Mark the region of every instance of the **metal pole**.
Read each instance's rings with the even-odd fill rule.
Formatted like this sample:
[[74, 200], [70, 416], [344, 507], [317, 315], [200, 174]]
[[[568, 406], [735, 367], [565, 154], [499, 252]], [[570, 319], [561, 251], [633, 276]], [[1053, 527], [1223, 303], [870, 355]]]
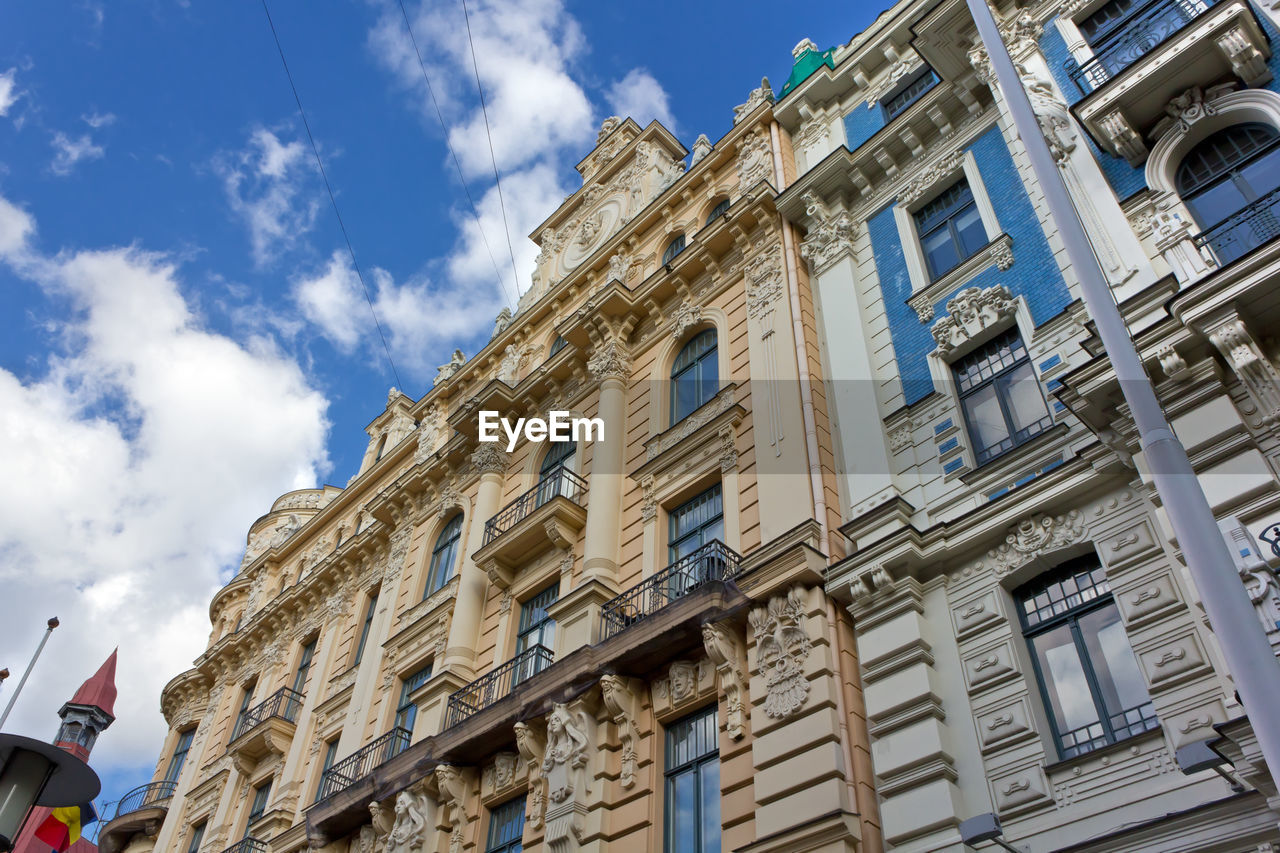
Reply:
[[1280, 663], [1274, 655], [1236, 571], [1234, 561], [1184, 449], [1171, 430], [1062, 179], [1014, 64], [1008, 53], [987, 0], [966, 0], [1017, 132], [1025, 146], [1033, 170], [1079, 282], [1086, 308], [1091, 315], [1137, 426], [1151, 476], [1166, 511], [1252, 725], [1273, 780], [1280, 780], [1280, 688]]
[[3, 713], [0, 717], [0, 727], [2, 727], [7, 719], [50, 635], [59, 624], [59, 620], [55, 616], [47, 621], [47, 629], [23, 675], [15, 689]]

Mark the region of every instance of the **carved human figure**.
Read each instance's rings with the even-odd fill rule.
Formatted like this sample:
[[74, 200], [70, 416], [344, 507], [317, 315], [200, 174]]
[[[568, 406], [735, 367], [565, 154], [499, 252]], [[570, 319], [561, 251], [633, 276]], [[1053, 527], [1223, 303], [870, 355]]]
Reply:
[[1067, 107], [1058, 96], [1050, 78], [1035, 65], [1018, 63], [1017, 69], [1028, 94], [1032, 107], [1056, 162], [1060, 165], [1065, 164], [1076, 147], [1076, 135]]
[[400, 792], [396, 798], [394, 810], [394, 820], [383, 849], [387, 853], [407, 853], [420, 850], [425, 839], [425, 832], [428, 826], [424, 808], [418, 797], [406, 790]]

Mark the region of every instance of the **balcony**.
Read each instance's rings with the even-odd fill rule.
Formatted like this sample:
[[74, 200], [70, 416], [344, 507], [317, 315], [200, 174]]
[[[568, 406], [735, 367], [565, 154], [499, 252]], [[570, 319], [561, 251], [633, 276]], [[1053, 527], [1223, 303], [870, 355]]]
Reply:
[[1270, 46], [1247, 0], [1152, 0], [1135, 10], [1112, 29], [1119, 34], [1099, 45], [1093, 57], [1080, 65], [1069, 59], [1065, 69], [1083, 98], [1072, 109], [1103, 149], [1137, 166], [1147, 157], [1146, 136], [1160, 120], [1167, 119], [1166, 106], [1192, 88], [1207, 89], [1233, 77], [1248, 86], [1262, 85], [1272, 78], [1267, 62], [1271, 55]]
[[248, 709], [238, 718], [228, 749], [243, 767], [250, 767], [268, 754], [284, 754], [294, 733], [296, 720], [304, 699], [303, 695], [289, 688], [282, 688], [271, 694], [267, 699]]
[[517, 685], [543, 670], [554, 661], [553, 651], [541, 645], [536, 645], [518, 655], [492, 671], [452, 694], [449, 698], [445, 721], [445, 729], [451, 727], [508, 696]]
[[586, 520], [585, 495], [586, 481], [564, 466], [558, 466], [542, 476], [535, 486], [514, 500], [486, 522], [482, 547], [475, 555], [476, 563], [486, 571], [494, 584], [503, 589], [509, 586], [520, 563], [551, 547], [566, 549], [571, 547]]
[[347, 758], [336, 763], [325, 772], [322, 778], [318, 798], [322, 800], [344, 790], [370, 774], [378, 767], [405, 750], [409, 745], [411, 738], [411, 732], [402, 728], [395, 728], [365, 746]]
[[128, 792], [118, 803], [114, 816], [102, 827], [98, 840], [98, 849], [104, 853], [116, 853], [126, 847], [133, 836], [155, 828], [164, 820], [171, 799], [176, 789], [176, 781], [160, 781], [138, 787]]
[[666, 567], [666, 568], [607, 602], [602, 607], [602, 639], [609, 639], [710, 582], [727, 580], [736, 576], [741, 560], [740, 555], [719, 541], [714, 540]]
[[247, 837], [226, 848], [222, 853], [269, 853], [269, 847], [267, 842], [251, 837]]
[[1224, 220], [1206, 229], [1194, 239], [1198, 248], [1209, 248], [1218, 261], [1219, 266], [1225, 266], [1280, 235], [1280, 188], [1277, 188]]

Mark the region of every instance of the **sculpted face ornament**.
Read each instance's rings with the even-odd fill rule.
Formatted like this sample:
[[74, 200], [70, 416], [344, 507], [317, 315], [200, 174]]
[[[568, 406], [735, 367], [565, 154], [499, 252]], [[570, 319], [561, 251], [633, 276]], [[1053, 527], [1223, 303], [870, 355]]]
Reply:
[[766, 681], [767, 693], [763, 710], [770, 717], [783, 718], [792, 714], [802, 706], [809, 692], [809, 683], [803, 669], [813, 646], [806, 630], [802, 587], [792, 587], [785, 596], [777, 596], [769, 600], [767, 607], [754, 609], [749, 616], [757, 646], [758, 666]]

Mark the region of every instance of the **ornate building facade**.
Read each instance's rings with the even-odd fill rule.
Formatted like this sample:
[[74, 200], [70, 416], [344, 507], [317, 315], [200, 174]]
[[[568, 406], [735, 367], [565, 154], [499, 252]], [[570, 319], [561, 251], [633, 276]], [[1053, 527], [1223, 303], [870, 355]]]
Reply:
[[[1277, 795], [1168, 526], [1119, 391], [963, 1], [897, 3], [849, 43], [825, 51], [804, 39], [780, 94], [762, 81], [715, 144], [700, 136], [689, 153], [663, 126], [609, 118], [579, 169], [584, 183], [533, 235], [541, 250], [531, 287], [474, 358], [457, 352], [420, 400], [392, 391], [352, 483], [286, 494], [251, 528], [242, 570], [213, 600], [208, 650], [162, 694], [170, 734], [156, 771], [150, 825], [118, 815], [102, 829], [102, 849], [135, 851], [622, 851], [962, 850], [982, 818], [1029, 851], [1267, 851], [1279, 845]], [[1257, 541], [1280, 520], [1280, 376], [1274, 362], [1280, 264], [1280, 96], [1275, 76], [1276, 11], [1246, 2], [1052, 2], [996, 8], [1044, 133], [1174, 427], [1189, 450], [1265, 631], [1280, 645], [1280, 588]], [[478, 413], [544, 418], [553, 409], [604, 423], [603, 437], [575, 442], [482, 443]]]

